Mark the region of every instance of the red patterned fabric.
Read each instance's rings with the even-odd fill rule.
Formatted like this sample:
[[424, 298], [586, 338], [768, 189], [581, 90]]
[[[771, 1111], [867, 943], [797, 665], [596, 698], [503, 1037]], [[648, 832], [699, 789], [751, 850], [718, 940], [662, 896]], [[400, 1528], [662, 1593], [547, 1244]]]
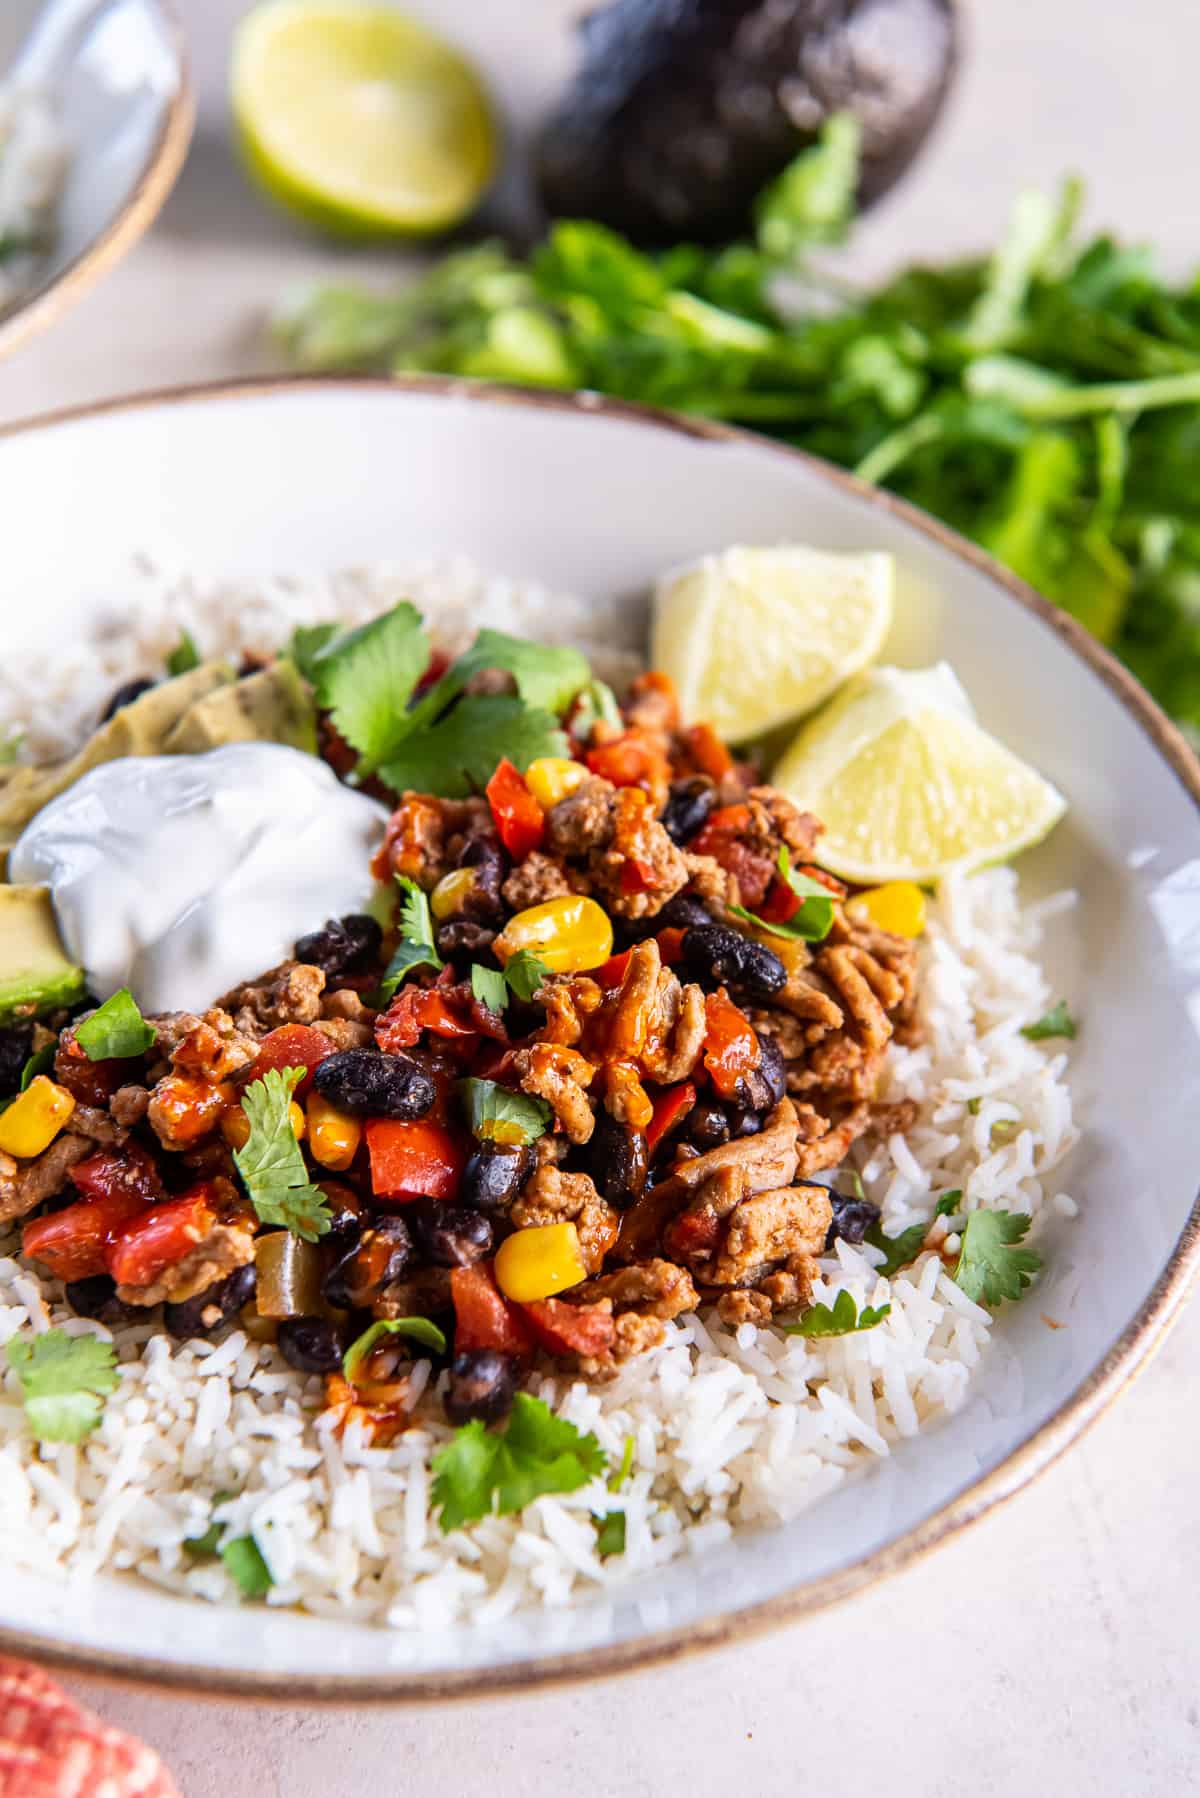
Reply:
[[155, 1752], [135, 1738], [104, 1724], [94, 1713], [77, 1705], [50, 1677], [32, 1665], [0, 1658], [0, 1798], [181, 1798], [177, 1787]]

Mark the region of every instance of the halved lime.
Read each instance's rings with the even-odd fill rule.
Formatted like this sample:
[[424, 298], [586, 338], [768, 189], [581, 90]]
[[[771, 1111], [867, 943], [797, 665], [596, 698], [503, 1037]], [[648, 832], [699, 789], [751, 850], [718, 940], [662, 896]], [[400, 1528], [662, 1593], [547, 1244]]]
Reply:
[[759, 548], [737, 546], [662, 577], [656, 588], [652, 661], [674, 679], [685, 718], [708, 721], [724, 738], [739, 743], [801, 717], [824, 701], [841, 683], [879, 653], [892, 617], [893, 563], [885, 553], [839, 555], [799, 546]]
[[955, 869], [970, 870], [1009, 858], [1044, 838], [1066, 812], [1066, 802], [1056, 788], [975, 723], [968, 698], [951, 669], [944, 663], [920, 672], [881, 667], [858, 674], [822, 712], [803, 728], [771, 777], [797, 804], [821, 818], [826, 828], [816, 850], [821, 864], [843, 878], [868, 885], [899, 879], [928, 883]]
[[495, 131], [486, 92], [470, 65], [442, 40], [385, 4], [339, 4], [334, 0], [269, 0], [245, 17], [235, 34], [231, 76], [231, 102], [240, 145], [251, 173], [272, 199], [309, 220], [341, 234], [372, 237], [427, 234], [451, 227], [472, 210], [492, 176], [495, 162]]

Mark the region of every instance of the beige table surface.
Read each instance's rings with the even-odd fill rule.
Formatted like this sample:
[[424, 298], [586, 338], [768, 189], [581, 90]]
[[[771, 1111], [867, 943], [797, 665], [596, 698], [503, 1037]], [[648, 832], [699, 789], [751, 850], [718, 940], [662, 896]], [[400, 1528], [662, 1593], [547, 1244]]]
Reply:
[[[555, 1792], [588, 1798], [650, 1798], [740, 1790], [785, 1797], [1002, 1798], [1185, 1794], [1200, 1784], [1200, 1491], [1200, 1308], [1194, 1307], [1137, 1387], [1038, 1485], [924, 1564], [846, 1607], [790, 1632], [672, 1670], [539, 1698], [429, 1711], [307, 1713], [199, 1703], [77, 1683], [78, 1692], [161, 1748], [188, 1798], [508, 1797]], [[857, 255], [868, 269], [993, 238], [1015, 187], [1075, 169], [1088, 173], [1097, 220], [1154, 239], [1177, 267], [1200, 255], [1200, 224], [1194, 199], [1200, 7], [1183, 0], [973, 0], [970, 58], [944, 132], [899, 196], [864, 230]], [[148, 241], [65, 321], [0, 369], [0, 420], [121, 391], [249, 371], [267, 365], [255, 321], [287, 282], [346, 267], [347, 258], [303, 239], [247, 195], [229, 162], [222, 103], [224, 56], [239, 0], [183, 0], [201, 98], [201, 132], [176, 194]], [[565, 22], [583, 8], [563, 0], [428, 0], [417, 7], [479, 54], [511, 114], [527, 117], [569, 63]], [[396, 265], [379, 257], [369, 266], [384, 276]]]

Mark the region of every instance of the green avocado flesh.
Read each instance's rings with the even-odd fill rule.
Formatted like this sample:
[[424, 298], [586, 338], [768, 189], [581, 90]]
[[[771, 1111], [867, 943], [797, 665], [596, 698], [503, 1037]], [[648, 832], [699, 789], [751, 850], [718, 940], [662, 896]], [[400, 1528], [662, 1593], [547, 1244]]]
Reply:
[[48, 888], [37, 886], [0, 886], [0, 1024], [79, 1002], [86, 992], [84, 971], [69, 961], [61, 944]]
[[222, 686], [197, 699], [177, 721], [161, 745], [164, 753], [196, 753], [242, 741], [274, 742], [316, 754], [316, 711], [310, 690], [293, 663], [285, 658], [230, 685]]

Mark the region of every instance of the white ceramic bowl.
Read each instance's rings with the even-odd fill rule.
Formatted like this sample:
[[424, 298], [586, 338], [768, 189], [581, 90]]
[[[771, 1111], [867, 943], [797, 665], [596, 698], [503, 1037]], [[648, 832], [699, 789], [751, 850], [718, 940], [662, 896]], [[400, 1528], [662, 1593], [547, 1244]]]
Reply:
[[0, 312], [0, 356], [8, 354], [34, 332], [49, 325], [137, 242], [161, 208], [184, 161], [192, 129], [192, 104], [180, 30], [169, 0], [4, 0], [0, 8], [0, 80], [10, 80], [15, 60], [23, 51], [33, 56], [37, 78], [55, 103], [72, 159], [59, 211], [55, 247], [38, 265], [34, 283], [15, 305]]
[[1200, 1046], [1200, 767], [1142, 693], [1084, 634], [942, 527], [829, 467], [760, 440], [581, 397], [522, 395], [431, 380], [404, 387], [342, 381], [236, 387], [123, 403], [0, 433], [0, 492], [6, 497], [0, 604], [5, 652], [70, 635], [102, 589], [111, 594], [135, 549], [200, 573], [314, 568], [462, 549], [486, 566], [582, 593], [639, 618], [648, 582], [663, 568], [730, 543], [800, 539], [835, 549], [889, 548], [899, 561], [901, 626], [888, 653], [905, 660], [950, 659], [976, 702], [983, 722], [1042, 769], [1071, 798], [1071, 817], [1022, 867], [1031, 889], [1067, 882], [1082, 891], [1059, 976], [1083, 1015], [1072, 1080], [1085, 1137], [1069, 1174], [1082, 1215], [1051, 1232], [1035, 1301], [1005, 1311], [987, 1367], [964, 1410], [789, 1526], [739, 1537], [704, 1560], [677, 1563], [612, 1603], [512, 1619], [491, 1631], [401, 1636], [249, 1606], [222, 1611], [109, 1579], [71, 1592], [7, 1570], [0, 1586], [0, 1648], [159, 1682], [286, 1698], [429, 1698], [625, 1668], [799, 1616], [903, 1565], [1013, 1492], [1068, 1445], [1147, 1358], [1177, 1309], [1200, 1253]]

